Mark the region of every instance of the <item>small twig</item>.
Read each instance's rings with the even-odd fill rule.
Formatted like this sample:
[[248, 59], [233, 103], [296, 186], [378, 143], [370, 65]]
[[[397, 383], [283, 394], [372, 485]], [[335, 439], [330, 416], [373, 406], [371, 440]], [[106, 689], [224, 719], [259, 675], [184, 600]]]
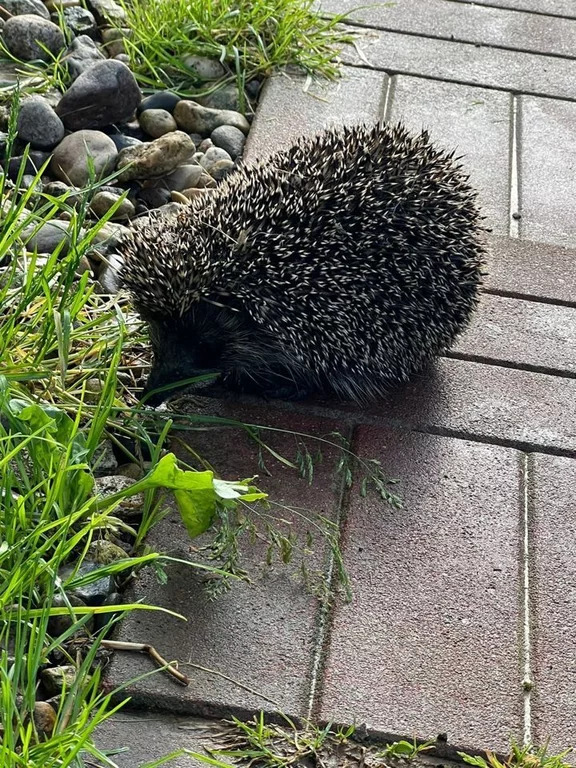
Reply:
[[7, 10], [4, 6], [0, 5], [0, 17], [6, 20], [13, 17], [14, 14]]
[[194, 668], [220, 677], [234, 684], [250, 693], [259, 697], [279, 708], [280, 704], [276, 701], [268, 697], [262, 693], [246, 685], [241, 683], [235, 679], [217, 670], [205, 667], [188, 661], [189, 662], [182, 662], [183, 664]]
[[191, 683], [191, 679], [181, 672], [172, 664], [166, 661], [158, 652], [154, 647], [146, 643], [141, 643], [107, 640], [102, 640], [102, 646], [110, 650], [117, 650], [132, 651], [146, 653], [180, 683], [187, 686]]

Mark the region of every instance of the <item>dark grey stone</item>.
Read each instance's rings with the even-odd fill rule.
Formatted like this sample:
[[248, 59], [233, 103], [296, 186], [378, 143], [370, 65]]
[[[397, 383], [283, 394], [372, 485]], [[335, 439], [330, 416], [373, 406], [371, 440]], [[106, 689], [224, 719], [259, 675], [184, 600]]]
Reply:
[[220, 126], [212, 132], [210, 138], [214, 145], [223, 149], [230, 155], [233, 160], [237, 159], [242, 153], [246, 142], [246, 138], [243, 132], [233, 126]]
[[221, 125], [233, 125], [247, 134], [250, 126], [244, 115], [235, 111], [210, 109], [190, 100], [181, 100], [174, 109], [174, 116], [180, 129], [190, 133], [197, 133], [203, 136], [208, 136], [217, 127]]
[[59, 180], [81, 187], [89, 181], [92, 169], [96, 179], [101, 178], [113, 169], [118, 153], [114, 142], [105, 134], [99, 131], [83, 130], [67, 135], [54, 150], [50, 166], [51, 171]]
[[121, 133], [113, 133], [108, 135], [112, 140], [119, 151], [127, 147], [132, 147], [141, 145], [143, 143], [141, 140], [134, 137], [125, 135]]
[[126, 65], [116, 60], [106, 60], [92, 65], [78, 77], [66, 92], [59, 103], [56, 111], [61, 117], [66, 127], [72, 130], [101, 127], [123, 121], [130, 117], [140, 102], [141, 93], [134, 77]]
[[80, 75], [90, 68], [95, 63], [106, 59], [95, 42], [87, 35], [80, 35], [71, 42], [66, 55], [61, 61], [67, 66], [69, 72], [73, 80], [77, 79]]
[[46, 19], [50, 19], [50, 14], [44, 3], [40, 0], [3, 0], [2, 5], [4, 9], [14, 16], [19, 15], [36, 15]]
[[209, 94], [200, 98], [199, 101], [203, 106], [214, 109], [223, 110], [241, 111], [243, 106], [240, 92], [237, 86], [233, 83], [226, 83], [216, 89]]
[[[107, 596], [114, 591], [114, 577], [109, 575], [98, 578], [94, 581], [67, 591], [79, 598], [89, 605], [100, 605]], [[77, 579], [85, 576], [102, 567], [98, 564], [90, 561], [86, 559], [79, 566], [73, 578]], [[61, 568], [59, 572], [59, 577], [64, 583], [66, 589], [66, 583], [71, 577], [76, 568], [76, 565], [66, 565]]]
[[51, 149], [61, 141], [65, 131], [63, 123], [55, 112], [45, 99], [40, 96], [34, 95], [23, 100], [20, 106], [17, 124], [18, 138], [25, 143], [29, 143], [33, 147], [37, 149]]
[[98, 30], [96, 20], [93, 14], [86, 9], [80, 6], [75, 6], [62, 9], [62, 14], [65, 24], [70, 31], [76, 36], [88, 35], [91, 38], [96, 38], [98, 34]]
[[176, 105], [181, 99], [181, 97], [169, 91], [159, 91], [144, 98], [141, 102], [137, 109], [137, 114], [140, 115], [142, 111], [150, 109], [162, 109], [172, 113]]
[[52, 253], [63, 241], [64, 243], [60, 252], [62, 256], [66, 254], [69, 248], [70, 242], [70, 223], [65, 221], [53, 220], [41, 225], [39, 229], [33, 234], [36, 227], [32, 225], [27, 226], [24, 230], [22, 236], [26, 243], [27, 250], [45, 254]]
[[[74, 625], [80, 616], [73, 617], [73, 613], [71, 612], [63, 615], [53, 616], [48, 620], [48, 631], [53, 637], [57, 637], [65, 632]], [[57, 608], [72, 606], [72, 608], [77, 607], [86, 607], [86, 603], [78, 597], [72, 594], [67, 596], [66, 599], [61, 595], [56, 594], [52, 601], [52, 607]], [[94, 618], [90, 617], [84, 626], [87, 631], [92, 631], [94, 624]]]
[[99, 25], [102, 26], [109, 24], [121, 24], [126, 21], [126, 13], [122, 6], [112, 0], [87, 0], [88, 9], [93, 13], [96, 18]]
[[23, 156], [18, 155], [10, 158], [8, 166], [8, 177], [14, 182], [20, 172], [21, 164], [25, 163], [25, 165], [23, 173], [27, 175], [33, 175], [37, 173], [51, 155], [49, 153], [32, 150], [28, 154], [25, 161]]
[[17, 58], [27, 61], [38, 59], [45, 61], [51, 61], [51, 56], [56, 56], [65, 48], [65, 38], [59, 27], [51, 21], [34, 14], [26, 14], [13, 16], [5, 22], [2, 32], [3, 41], [11, 54]]

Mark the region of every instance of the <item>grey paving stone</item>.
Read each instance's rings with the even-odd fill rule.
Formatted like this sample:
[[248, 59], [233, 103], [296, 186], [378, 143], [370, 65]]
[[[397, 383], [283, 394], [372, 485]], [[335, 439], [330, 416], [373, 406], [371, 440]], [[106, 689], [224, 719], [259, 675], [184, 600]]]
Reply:
[[576, 251], [552, 245], [505, 237], [491, 236], [488, 241], [490, 250], [487, 263], [487, 275], [484, 282], [485, 289], [505, 292], [519, 296], [562, 302], [570, 302], [576, 304]]
[[[232, 591], [212, 602], [207, 599], [199, 574], [187, 565], [174, 564], [167, 567], [168, 584], [162, 587], [150, 571], [138, 577], [134, 597], [185, 615], [187, 622], [165, 615], [142, 611], [130, 615], [121, 626], [120, 639], [152, 643], [168, 660], [177, 660], [193, 680], [189, 687], [181, 687], [162, 672], [137, 682], [127, 688], [137, 706], [158, 707], [175, 712], [219, 716], [256, 709], [279, 710], [303, 716], [307, 711], [319, 603], [304, 583], [299, 554], [291, 567], [278, 564], [266, 569], [267, 545], [246, 533], [242, 547], [254, 583], [234, 585]], [[322, 573], [328, 562], [325, 541], [305, 516], [334, 515], [338, 497], [338, 480], [335, 469], [336, 453], [323, 445], [323, 462], [315, 467], [313, 485], [263, 451], [263, 458], [271, 476], [259, 466], [258, 446], [240, 431], [231, 429], [183, 435], [197, 453], [232, 479], [261, 475], [259, 483], [269, 493], [272, 503], [268, 515], [289, 521], [283, 530], [300, 534], [300, 544], [305, 546], [308, 529], [314, 536], [313, 553], [303, 559], [313, 581], [315, 571]], [[266, 408], [258, 409], [241, 408], [238, 403], [220, 404], [213, 401], [210, 412], [232, 419], [295, 430], [318, 436], [327, 435], [337, 426], [334, 422], [290, 416]], [[149, 546], [187, 560], [200, 560], [200, 552], [190, 551], [190, 543], [174, 511], [150, 533]], [[132, 679], [153, 668], [152, 662], [139, 654], [116, 653], [107, 676], [112, 686]], [[261, 433], [261, 439], [292, 461], [297, 460], [298, 440], [293, 434]], [[226, 678], [185, 665], [188, 661], [225, 674]], [[318, 451], [318, 442], [307, 440], [310, 451]], [[183, 452], [189, 462], [192, 456]]]
[[472, 4], [502, 8], [513, 10], [533, 12], [537, 14], [546, 14], [562, 16], [568, 18], [576, 18], [575, 10], [573, 0], [548, 0], [544, 3], [540, 0], [450, 0], [453, 2], [460, 2], [468, 5]]
[[325, 128], [337, 125], [375, 122], [382, 117], [383, 107], [388, 77], [382, 73], [345, 67], [339, 81], [326, 84], [311, 84], [305, 92], [306, 78], [295, 76], [289, 78], [281, 76], [273, 77], [266, 83], [246, 145], [245, 158], [250, 159], [263, 156], [289, 146], [300, 136], [315, 134]]
[[567, 99], [576, 99], [576, 60], [479, 46], [474, 44], [454, 42], [392, 32], [373, 30], [364, 30], [355, 47], [347, 47], [342, 53], [343, 62], [360, 67], [369, 67], [390, 73], [411, 74], [469, 84]]
[[[570, 455], [576, 454], [576, 379], [462, 360], [442, 358], [410, 383], [399, 387], [382, 402], [363, 407], [348, 403], [321, 402], [325, 413], [331, 412], [336, 419], [347, 413], [354, 420], [361, 423], [378, 423], [502, 444], [523, 449], [540, 449]], [[316, 409], [311, 402], [303, 405], [303, 409]]]
[[520, 223], [520, 234], [528, 239], [549, 242], [570, 247], [576, 247], [576, 218], [574, 214], [574, 201], [576, 170], [576, 104], [547, 99], [522, 96], [520, 100], [521, 138], [520, 166], [521, 174], [521, 205], [522, 219]]
[[[204, 747], [218, 748], [218, 731], [222, 729], [220, 723], [191, 717], [178, 717], [164, 713], [140, 712], [122, 710], [102, 724], [95, 732], [95, 742], [100, 749], [108, 751], [126, 750], [113, 755], [114, 763], [120, 768], [139, 768], [183, 748], [200, 753], [204, 753]], [[171, 768], [206, 768], [206, 763], [189, 756], [180, 756], [167, 763]]]
[[432, 138], [441, 145], [463, 156], [461, 162], [478, 192], [484, 215], [487, 217], [486, 226], [491, 227], [496, 233], [507, 234], [509, 228], [510, 102], [510, 95], [502, 92], [434, 80], [396, 75], [392, 80], [388, 113], [390, 120], [400, 120], [413, 130], [428, 129]]
[[326, 720], [363, 722], [380, 732], [430, 738], [446, 732], [451, 745], [507, 750], [510, 735], [519, 738], [521, 725], [521, 676], [519, 661], [520, 456], [515, 451], [441, 437], [389, 432], [379, 428], [360, 431], [358, 449], [361, 456], [380, 459], [385, 473], [400, 480], [398, 487], [404, 499], [404, 509], [394, 511], [373, 495], [363, 499], [352, 493], [345, 534], [345, 562], [352, 580], [353, 601], [336, 607], [326, 667], [320, 716]]
[[576, 619], [576, 560], [574, 556], [574, 544], [576, 540], [576, 517], [574, 513], [576, 502], [576, 461], [559, 457], [536, 455], [533, 459], [531, 478], [533, 508], [530, 533], [532, 545], [532, 592], [533, 674], [535, 686], [532, 697], [534, 731], [533, 738], [536, 743], [543, 743], [550, 738], [550, 749], [556, 752], [576, 745], [576, 706], [574, 696], [576, 688], [576, 637], [574, 630]]
[[456, 353], [506, 364], [529, 366], [576, 375], [576, 307], [568, 307], [484, 294], [481, 298], [480, 306], [469, 329], [465, 332], [454, 349]]
[[[482, 44], [486, 46], [500, 46], [506, 48], [568, 56], [573, 56], [576, 45], [576, 21], [554, 17], [543, 20], [541, 16], [528, 13], [512, 13], [508, 10], [495, 7], [455, 3], [448, 0], [406, 0], [389, 4], [381, 2], [360, 8], [355, 0], [323, 0], [322, 9], [332, 13], [352, 12], [349, 19], [364, 25], [394, 31]], [[540, 10], [547, 8], [545, 4], [540, 3]]]

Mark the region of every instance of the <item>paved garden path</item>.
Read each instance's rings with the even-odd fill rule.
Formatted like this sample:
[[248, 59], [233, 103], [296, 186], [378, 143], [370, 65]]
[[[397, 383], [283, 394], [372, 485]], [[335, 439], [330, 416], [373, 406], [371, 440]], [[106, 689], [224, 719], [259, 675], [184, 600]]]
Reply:
[[[365, 724], [373, 733], [444, 739], [450, 746], [505, 750], [510, 737], [562, 749], [576, 741], [576, 1], [562, 0], [399, 0], [361, 10], [350, 17], [361, 38], [345, 55], [344, 79], [326, 88], [303, 89], [303, 82], [280, 77], [268, 82], [249, 141], [248, 156], [260, 156], [329, 124], [387, 119], [429, 129], [435, 141], [462, 154], [492, 230], [490, 268], [480, 309], [472, 326], [455, 349], [430, 372], [370, 410], [331, 403], [212, 406], [213, 413], [322, 436], [337, 429], [351, 439], [359, 456], [379, 459], [405, 502], [402, 509], [391, 509], [374, 494], [343, 493], [335, 469], [336, 453], [326, 449], [311, 486], [280, 464], [267, 461], [272, 477], [260, 474], [260, 482], [276, 501], [321, 512], [341, 525], [345, 564], [351, 578], [353, 599], [324, 610], [303, 587], [296, 571], [278, 567], [210, 604], [196, 575], [185, 565], [170, 567], [167, 587], [148, 574], [136, 586], [136, 597], [186, 614], [188, 623], [157, 614], [135, 613], [122, 625], [121, 638], [152, 643], [169, 658], [217, 669], [228, 678], [186, 667], [194, 682], [186, 689], [157, 674], [130, 686], [135, 705], [171, 714], [123, 715], [105, 731], [107, 744], [131, 742], [136, 752], [118, 762], [130, 767], [183, 743], [195, 743], [195, 731], [182, 729], [172, 717], [282, 710], [291, 715]], [[258, 473], [256, 448], [240, 435], [229, 431], [223, 434], [190, 434], [187, 439], [230, 477]], [[152, 535], [152, 545], [191, 558], [185, 534], [175, 515], [165, 520]], [[112, 664], [110, 679], [118, 684], [152, 668], [146, 657], [121, 654]], [[266, 440], [293, 459], [297, 445], [293, 435], [268, 433]], [[310, 566], [330, 572], [334, 564], [319, 544]], [[328, 11], [357, 6], [356, 0], [329, 0]], [[255, 546], [250, 560], [256, 565], [263, 560], [264, 550]]]

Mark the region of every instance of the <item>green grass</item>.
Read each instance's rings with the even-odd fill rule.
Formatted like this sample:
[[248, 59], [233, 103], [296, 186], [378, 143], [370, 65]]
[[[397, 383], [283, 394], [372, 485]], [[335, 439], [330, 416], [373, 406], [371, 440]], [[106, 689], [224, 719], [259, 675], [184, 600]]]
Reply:
[[333, 78], [339, 74], [337, 51], [352, 39], [351, 34], [339, 26], [347, 14], [324, 18], [315, 11], [313, 0], [123, 0], [131, 33], [127, 46], [133, 69], [144, 86], [169, 87], [185, 95], [209, 92], [216, 85], [199, 82], [183, 60], [192, 53], [220, 60], [228, 70], [222, 81], [236, 80], [241, 87], [252, 78], [270, 75], [282, 67], [291, 66], [310, 75]]

